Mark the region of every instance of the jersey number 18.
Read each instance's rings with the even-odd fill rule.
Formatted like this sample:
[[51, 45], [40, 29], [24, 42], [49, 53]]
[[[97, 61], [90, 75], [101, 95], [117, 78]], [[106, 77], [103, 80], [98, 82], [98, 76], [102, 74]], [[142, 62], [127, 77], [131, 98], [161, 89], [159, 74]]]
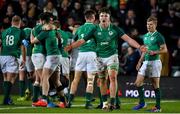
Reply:
[[14, 43], [14, 36], [12, 35], [7, 35], [6, 38], [6, 45], [12, 46]]

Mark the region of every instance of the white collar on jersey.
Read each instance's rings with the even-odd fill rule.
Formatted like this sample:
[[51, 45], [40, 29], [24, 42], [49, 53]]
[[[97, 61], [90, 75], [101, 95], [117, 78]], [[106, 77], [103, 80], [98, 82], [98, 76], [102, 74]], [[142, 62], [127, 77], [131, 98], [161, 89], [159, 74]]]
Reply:
[[149, 36], [152, 36], [158, 31], [156, 30], [153, 32], [149, 32], [147, 33], [151, 35]]
[[[103, 30], [101, 26], [100, 27], [100, 23], [99, 25], [101, 32]], [[109, 24], [108, 29], [109, 32], [110, 28], [111, 24]]]

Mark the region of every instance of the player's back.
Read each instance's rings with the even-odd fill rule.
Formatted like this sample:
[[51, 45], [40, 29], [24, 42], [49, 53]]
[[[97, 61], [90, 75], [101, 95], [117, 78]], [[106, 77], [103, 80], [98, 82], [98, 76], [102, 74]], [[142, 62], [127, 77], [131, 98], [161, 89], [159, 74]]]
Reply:
[[9, 55], [17, 57], [19, 56], [20, 50], [21, 40], [22, 42], [23, 37], [25, 37], [22, 30], [16, 27], [9, 27], [9, 28], [2, 32], [2, 44], [1, 55]]
[[[78, 39], [84, 38], [87, 34], [92, 34], [94, 34], [92, 33], [88, 33], [94, 30], [93, 29], [97, 28], [96, 27], [93, 23], [89, 23], [87, 22], [79, 28], [78, 29], [77, 31]], [[94, 41], [93, 35], [92, 36], [92, 38], [89, 38], [89, 40], [87, 40], [87, 42], [81, 46], [80, 45], [79, 51], [82, 52], [96, 51], [96, 46], [95, 39]]]

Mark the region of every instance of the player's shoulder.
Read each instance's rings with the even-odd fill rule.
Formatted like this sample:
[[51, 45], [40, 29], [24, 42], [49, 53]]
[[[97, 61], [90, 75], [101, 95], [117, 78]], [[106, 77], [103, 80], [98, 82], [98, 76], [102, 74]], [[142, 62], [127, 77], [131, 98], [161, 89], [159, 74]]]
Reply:
[[144, 34], [143, 33], [143, 37], [148, 37], [149, 36], [149, 32], [148, 32]]
[[6, 28], [6, 29], [2, 31], [2, 34], [13, 33], [18, 33], [16, 32], [21, 30], [21, 29], [14, 27], [8, 27], [10, 28]]
[[73, 34], [71, 32], [67, 31], [65, 31], [68, 36], [72, 36]]
[[124, 30], [120, 27], [116, 25], [112, 24], [110, 24], [110, 28], [113, 30], [117, 31], [118, 32], [122, 32], [120, 33], [125, 34]]
[[159, 32], [157, 30], [156, 35], [162, 37], [164, 36]]
[[3, 32], [6, 32], [14, 30], [13, 29], [13, 27], [10, 27], [3, 30]]
[[123, 29], [121, 28], [120, 27], [115, 25], [111, 23], [110, 26], [111, 29], [115, 29], [115, 30], [119, 29]]
[[41, 29], [43, 25], [41, 24], [39, 24], [35, 26], [34, 29], [36, 30], [37, 29]]
[[5, 29], [1, 32], [3, 34], [8, 31], [9, 28]]
[[22, 30], [26, 31], [31, 31], [33, 29], [31, 28], [27, 27]]

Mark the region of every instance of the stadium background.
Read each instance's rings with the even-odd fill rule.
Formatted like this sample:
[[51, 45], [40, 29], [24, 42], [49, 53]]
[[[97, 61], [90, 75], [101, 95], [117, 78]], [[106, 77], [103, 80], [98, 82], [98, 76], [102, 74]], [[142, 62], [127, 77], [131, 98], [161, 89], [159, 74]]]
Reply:
[[[177, 0], [116, 0], [0, 0], [0, 32], [10, 26], [12, 16], [16, 15], [20, 15], [24, 23], [27, 27], [34, 27], [36, 23], [39, 14], [46, 11], [50, 12], [60, 21], [62, 30], [71, 31], [68, 26], [73, 26], [77, 23], [84, 23], [83, 11], [86, 9], [91, 8], [97, 12], [101, 7], [106, 6], [110, 9], [112, 13], [112, 17], [111, 19], [113, 23], [123, 28], [127, 34], [128, 34], [137, 41], [142, 44], [140, 38], [146, 31], [146, 19], [151, 15], [155, 15], [158, 19], [158, 29], [164, 36], [167, 44], [168, 50], [168, 54], [162, 56], [163, 66], [162, 76], [161, 81], [161, 85], [163, 94], [163, 98], [180, 98], [180, 91], [178, 91], [180, 71], [180, 51], [179, 53], [180, 45], [180, 2]], [[119, 73], [119, 87], [121, 88], [123, 97], [125, 97], [127, 93], [129, 95], [126, 97], [135, 97], [136, 93], [135, 89], [131, 84], [135, 79], [135, 75], [130, 74], [128, 73], [132, 71], [125, 71], [130, 67], [126, 64], [124, 71]], [[119, 55], [121, 55], [124, 42], [120, 41], [119, 44]], [[145, 82], [145, 88], [151, 92], [152, 89], [149, 82]], [[17, 93], [18, 91], [18, 85], [17, 82], [12, 92]], [[83, 95], [84, 89], [76, 94]], [[0, 81], [0, 88], [2, 88], [2, 75]], [[2, 94], [2, 89], [0, 89], [0, 93]], [[51, 4], [50, 7], [46, 4]], [[82, 82], [80, 87], [83, 87]], [[128, 91], [132, 89], [134, 91]], [[98, 19], [96, 22], [98, 23]]]

